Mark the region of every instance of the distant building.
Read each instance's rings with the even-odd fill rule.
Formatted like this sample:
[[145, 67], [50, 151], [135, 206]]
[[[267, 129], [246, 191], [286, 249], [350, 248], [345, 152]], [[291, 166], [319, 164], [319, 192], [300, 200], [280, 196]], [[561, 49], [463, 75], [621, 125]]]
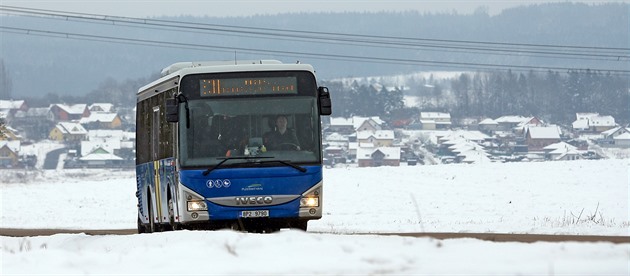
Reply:
[[449, 129], [452, 123], [450, 113], [436, 112], [420, 112], [420, 122], [423, 130]]
[[89, 129], [117, 129], [121, 127], [122, 121], [120, 117], [116, 113], [94, 112], [87, 117], [84, 117], [79, 120], [79, 123]]
[[615, 128], [616, 124], [615, 119], [611, 116], [603, 116], [598, 113], [576, 113], [576, 121], [573, 122], [572, 125], [574, 131], [583, 132], [601, 132], [609, 130]]
[[391, 166], [400, 166], [400, 147], [388, 147], [366, 148], [361, 148], [361, 147], [357, 149], [357, 159], [359, 167], [368, 167]]
[[550, 145], [561, 141], [560, 134], [561, 134], [560, 130], [558, 126], [540, 126], [536, 127], [531, 127], [527, 128], [525, 136], [526, 138], [526, 143], [530, 152], [535, 151], [543, 151], [545, 147]]
[[88, 132], [82, 125], [78, 123], [64, 122], [60, 122], [50, 131], [49, 135], [49, 139], [57, 141], [66, 142], [76, 142], [84, 140], [86, 137]]
[[50, 106], [50, 109], [53, 121], [60, 122], [77, 121], [84, 117], [88, 117], [91, 113], [86, 104], [64, 105], [66, 104], [54, 104]]
[[380, 130], [378, 131], [363, 131], [357, 132], [357, 142], [362, 143], [368, 143], [372, 144], [377, 147], [387, 147], [392, 145], [394, 140], [394, 131], [390, 130]]

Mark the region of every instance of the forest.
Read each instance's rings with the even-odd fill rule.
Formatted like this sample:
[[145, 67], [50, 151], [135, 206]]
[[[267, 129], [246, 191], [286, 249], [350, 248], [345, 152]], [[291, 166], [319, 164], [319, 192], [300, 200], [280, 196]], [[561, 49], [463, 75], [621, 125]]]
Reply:
[[[391, 121], [417, 115], [421, 111], [449, 112], [453, 118], [495, 118], [506, 115], [536, 116], [544, 120], [567, 125], [575, 120], [575, 112], [597, 112], [601, 114], [613, 116], [621, 124], [629, 123], [628, 113], [630, 109], [630, 88], [627, 76], [586, 70], [582, 71], [572, 71], [564, 73], [549, 71], [545, 73], [515, 73], [509, 70], [505, 72], [484, 73], [486, 72], [462, 73], [456, 78], [438, 80], [421, 78], [412, 80], [405, 86], [387, 87], [378, 83], [359, 83], [355, 81], [350, 85], [344, 85], [340, 82], [326, 82], [332, 92], [334, 116], [347, 117], [355, 115], [364, 116], [380, 116]], [[416, 106], [404, 107], [403, 96], [413, 96], [418, 98]]]

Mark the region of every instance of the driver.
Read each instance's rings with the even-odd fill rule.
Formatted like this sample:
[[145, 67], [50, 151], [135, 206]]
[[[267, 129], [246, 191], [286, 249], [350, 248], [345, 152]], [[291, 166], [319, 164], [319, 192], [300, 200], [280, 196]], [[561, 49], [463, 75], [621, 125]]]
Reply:
[[300, 150], [300, 148], [297, 137], [295, 131], [291, 129], [287, 129], [288, 121], [286, 115], [280, 115], [276, 117], [275, 124], [275, 130], [266, 133], [263, 137], [263, 142], [265, 146], [268, 150]]

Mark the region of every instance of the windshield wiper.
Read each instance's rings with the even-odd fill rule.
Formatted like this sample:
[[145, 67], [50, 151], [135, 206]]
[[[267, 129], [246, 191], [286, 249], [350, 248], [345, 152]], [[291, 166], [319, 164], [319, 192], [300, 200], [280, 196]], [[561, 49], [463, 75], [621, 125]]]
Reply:
[[307, 171], [307, 169], [298, 165], [294, 164], [289, 161], [285, 160], [271, 160], [267, 161], [261, 161], [255, 162], [259, 164], [268, 163], [280, 163], [284, 165], [289, 166], [303, 173]]
[[243, 156], [239, 157], [235, 157], [217, 158], [218, 159], [222, 159], [222, 161], [221, 161], [214, 166], [208, 169], [201, 174], [206, 177], [209, 173], [218, 168], [223, 164], [229, 160], [245, 160], [258, 159], [275, 158], [272, 156], [257, 157], [253, 156]]

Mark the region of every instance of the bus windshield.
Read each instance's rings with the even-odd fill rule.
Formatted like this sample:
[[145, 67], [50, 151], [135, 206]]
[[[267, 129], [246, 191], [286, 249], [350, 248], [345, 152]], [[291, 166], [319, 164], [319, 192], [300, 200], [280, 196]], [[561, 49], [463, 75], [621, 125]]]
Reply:
[[[216, 165], [230, 157], [228, 161], [221, 164], [227, 166], [239, 164], [247, 165], [249, 158], [234, 158], [238, 157], [260, 157], [266, 161], [278, 160], [283, 162], [265, 162], [265, 164], [282, 164], [287, 161], [293, 164], [319, 164], [321, 159], [319, 120], [316, 98], [305, 96], [295, 96], [293, 97], [259, 97], [207, 98], [197, 99], [189, 101], [189, 117], [181, 116], [179, 135], [180, 141], [180, 163], [182, 167], [196, 167], [205, 168]], [[185, 110], [181, 107], [180, 113], [184, 114]], [[185, 120], [190, 120], [189, 128]]]

